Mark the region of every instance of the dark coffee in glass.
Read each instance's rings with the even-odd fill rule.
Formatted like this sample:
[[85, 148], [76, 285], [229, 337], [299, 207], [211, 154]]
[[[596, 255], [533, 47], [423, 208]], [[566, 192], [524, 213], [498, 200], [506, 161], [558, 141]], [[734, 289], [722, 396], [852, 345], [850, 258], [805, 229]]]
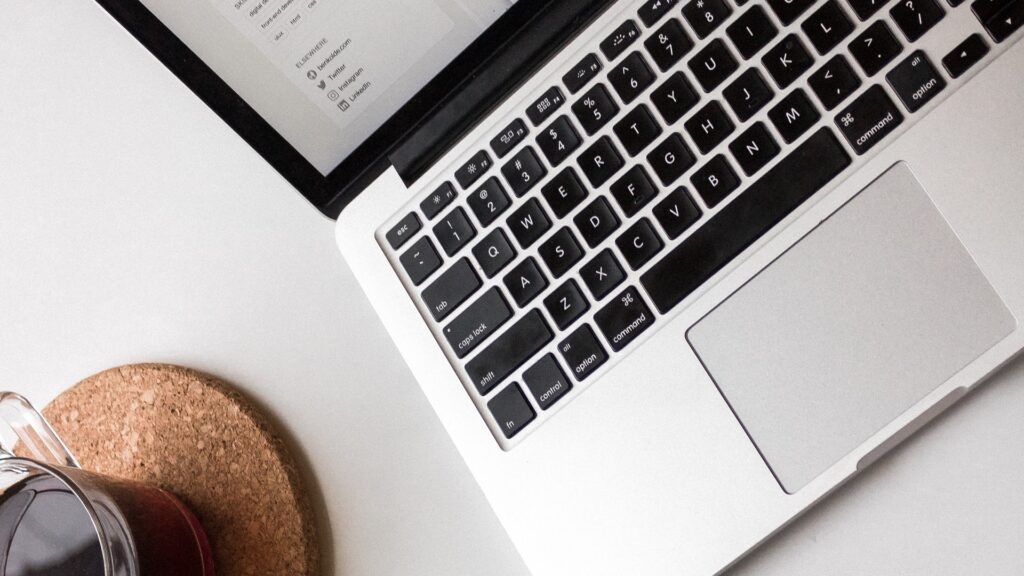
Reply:
[[10, 436], [0, 439], [0, 576], [214, 576], [211, 550], [204, 532], [195, 516], [174, 496], [156, 487], [142, 483], [117, 479], [83, 470], [43, 418], [19, 395], [0, 392], [0, 423], [5, 424], [25, 452], [32, 454], [33, 458], [13, 456]]

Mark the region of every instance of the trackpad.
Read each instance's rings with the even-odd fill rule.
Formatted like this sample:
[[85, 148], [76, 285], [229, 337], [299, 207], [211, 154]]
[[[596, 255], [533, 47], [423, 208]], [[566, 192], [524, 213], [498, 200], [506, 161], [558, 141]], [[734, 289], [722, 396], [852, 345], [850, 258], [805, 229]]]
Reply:
[[897, 164], [689, 330], [688, 339], [786, 492], [793, 494], [1013, 331], [1017, 323], [905, 164]]

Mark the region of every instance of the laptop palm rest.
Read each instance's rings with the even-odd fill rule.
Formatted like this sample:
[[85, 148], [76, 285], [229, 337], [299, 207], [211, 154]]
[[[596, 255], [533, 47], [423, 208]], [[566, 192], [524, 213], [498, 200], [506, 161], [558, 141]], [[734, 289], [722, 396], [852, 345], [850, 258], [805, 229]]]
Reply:
[[687, 338], [785, 491], [796, 492], [1014, 330], [1014, 318], [906, 165], [898, 163], [690, 329]]

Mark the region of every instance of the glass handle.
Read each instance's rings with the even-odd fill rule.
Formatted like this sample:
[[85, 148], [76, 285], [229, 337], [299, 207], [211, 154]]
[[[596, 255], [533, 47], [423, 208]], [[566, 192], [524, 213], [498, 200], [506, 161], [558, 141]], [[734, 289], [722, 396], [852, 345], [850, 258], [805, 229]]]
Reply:
[[[15, 443], [19, 443], [33, 458], [42, 462], [65, 467], [81, 468], [77, 461], [44, 417], [21, 395], [11, 392], [0, 392], [0, 423], [14, 435], [5, 435], [0, 443], [0, 452], [9, 457], [14, 454]], [[14, 443], [8, 441], [9, 437]]]

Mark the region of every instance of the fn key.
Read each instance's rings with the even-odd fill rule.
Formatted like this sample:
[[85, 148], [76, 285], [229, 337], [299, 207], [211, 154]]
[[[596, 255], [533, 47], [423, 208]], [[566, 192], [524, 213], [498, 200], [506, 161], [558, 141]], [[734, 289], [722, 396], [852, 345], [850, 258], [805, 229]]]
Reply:
[[488, 403], [488, 407], [505, 437], [510, 439], [526, 425], [535, 418], [535, 413], [517, 384], [513, 383], [493, 397]]

